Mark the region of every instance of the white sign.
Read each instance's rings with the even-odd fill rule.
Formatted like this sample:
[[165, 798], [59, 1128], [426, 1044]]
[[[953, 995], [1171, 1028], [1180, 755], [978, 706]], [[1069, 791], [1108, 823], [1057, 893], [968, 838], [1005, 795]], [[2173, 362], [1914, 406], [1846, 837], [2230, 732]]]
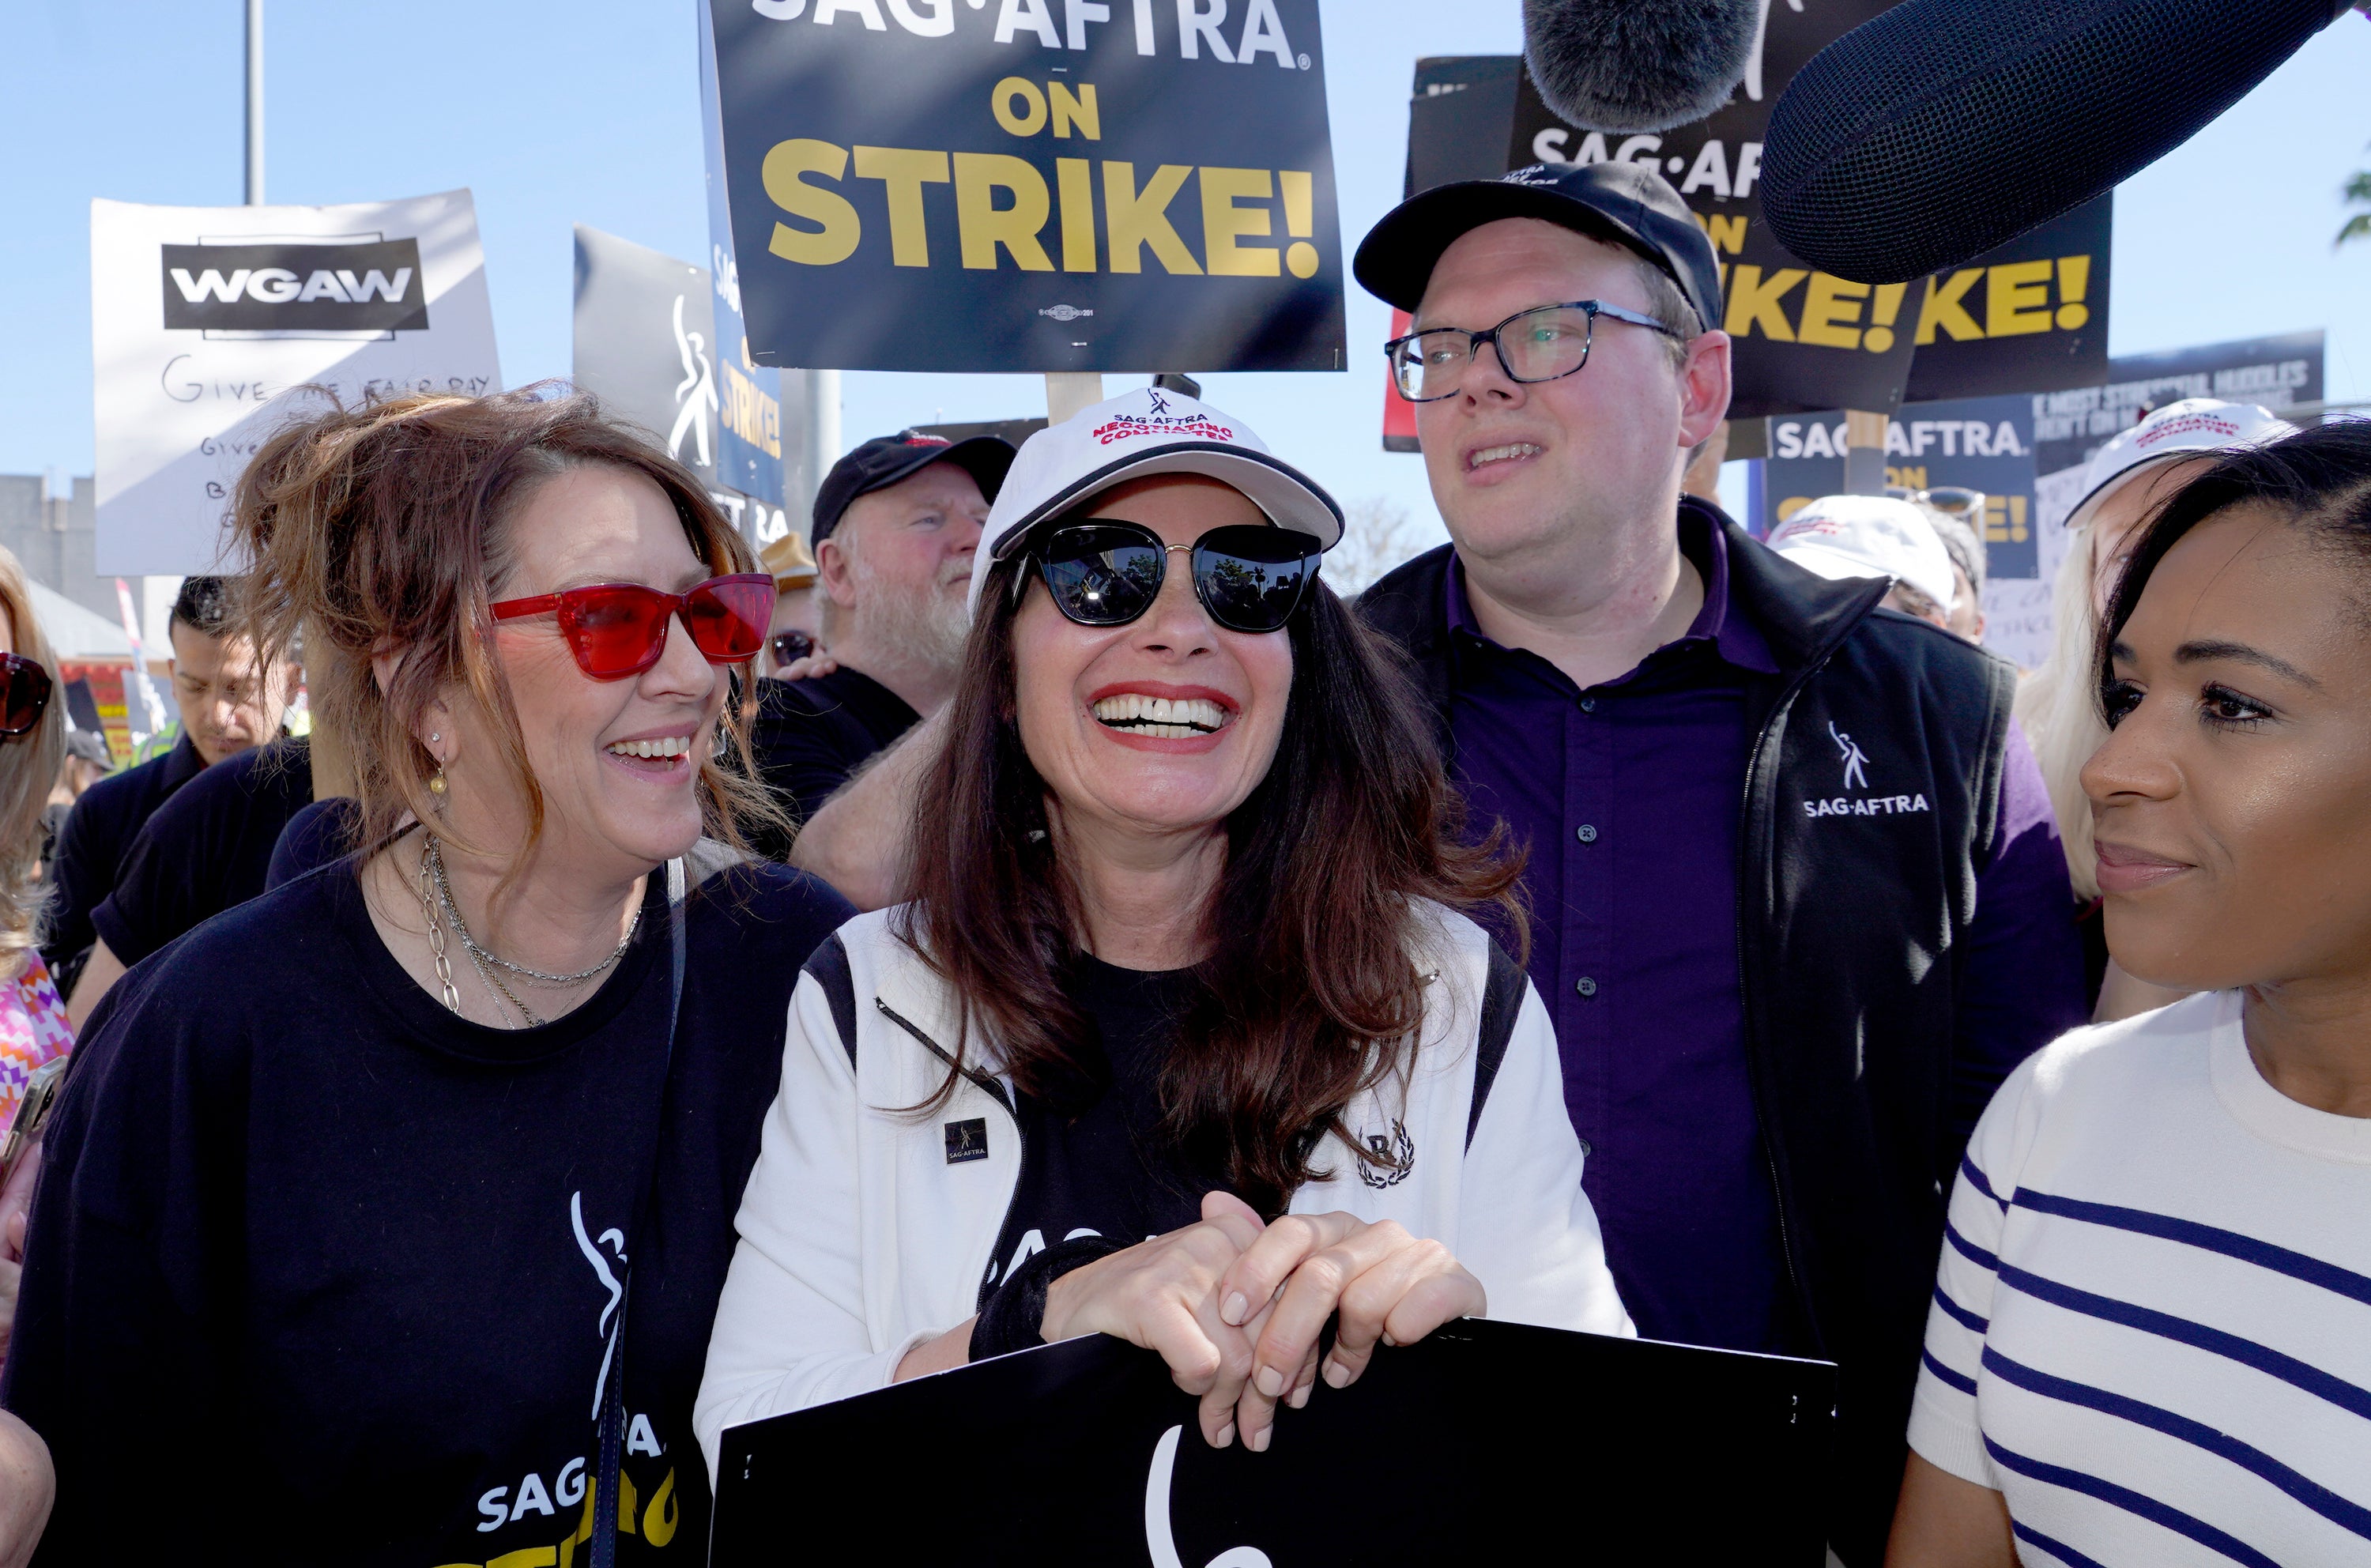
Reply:
[[1984, 585], [1983, 601], [1985, 621], [1983, 646], [2030, 673], [2046, 660], [2053, 647], [2052, 600], [2054, 583], [2047, 580], [1991, 579]]
[[2053, 602], [2061, 562], [2079, 542], [2065, 526], [2076, 502], [2082, 499], [2085, 467], [2077, 467], [2041, 476], [2035, 481], [2033, 508], [2039, 567], [2038, 579], [1990, 579], [1984, 586], [1985, 647], [2016, 663], [2021, 670], [2031, 671], [2048, 659], [2054, 646]]
[[431, 392], [484, 395], [501, 386], [474, 203], [467, 190], [406, 200], [332, 206], [170, 207], [94, 201], [92, 210], [92, 284], [98, 573], [191, 573], [222, 570], [223, 524], [235, 480], [268, 433], [311, 401], [299, 388], [322, 386], [350, 406], [372, 398]]

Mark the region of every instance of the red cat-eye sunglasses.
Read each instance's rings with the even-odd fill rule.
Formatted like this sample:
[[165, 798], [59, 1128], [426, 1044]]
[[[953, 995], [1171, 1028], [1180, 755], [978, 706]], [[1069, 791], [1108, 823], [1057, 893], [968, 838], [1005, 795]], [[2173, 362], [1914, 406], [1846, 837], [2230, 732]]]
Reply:
[[665, 650], [669, 618], [680, 616], [696, 649], [712, 664], [738, 663], [753, 658], [763, 644], [775, 600], [774, 578], [764, 572], [714, 576], [679, 594], [633, 583], [605, 583], [570, 589], [561, 593], [498, 602], [489, 607], [497, 621], [554, 614], [582, 671], [593, 679], [607, 681], [638, 676], [654, 666]]

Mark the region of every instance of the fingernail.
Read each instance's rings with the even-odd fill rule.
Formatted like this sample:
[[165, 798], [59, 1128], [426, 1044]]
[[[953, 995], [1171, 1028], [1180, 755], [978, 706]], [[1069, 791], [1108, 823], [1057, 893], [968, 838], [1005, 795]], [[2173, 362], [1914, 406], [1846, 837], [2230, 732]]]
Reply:
[[1397, 1348], [1397, 1342], [1387, 1332], [1380, 1336], [1381, 1343], [1386, 1346]]
[[1313, 1385], [1302, 1385], [1297, 1388], [1290, 1401], [1290, 1407], [1296, 1409], [1305, 1408], [1313, 1391]]
[[1283, 1375], [1273, 1366], [1261, 1366], [1255, 1373], [1255, 1381], [1262, 1395], [1274, 1400], [1282, 1392], [1284, 1386]]
[[1266, 1428], [1246, 1439], [1246, 1446], [1249, 1450], [1257, 1453], [1264, 1453], [1267, 1449], [1272, 1433], [1272, 1428]]
[[1234, 1424], [1231, 1422], [1220, 1428], [1211, 1444], [1214, 1448], [1223, 1448], [1231, 1445], [1235, 1434]]
[[1346, 1387], [1349, 1379], [1348, 1369], [1343, 1363], [1329, 1357], [1323, 1366], [1323, 1376], [1329, 1386], [1338, 1389]]
[[1236, 1291], [1228, 1297], [1222, 1306], [1221, 1318], [1231, 1326], [1240, 1326], [1247, 1316], [1248, 1303], [1244, 1294]]

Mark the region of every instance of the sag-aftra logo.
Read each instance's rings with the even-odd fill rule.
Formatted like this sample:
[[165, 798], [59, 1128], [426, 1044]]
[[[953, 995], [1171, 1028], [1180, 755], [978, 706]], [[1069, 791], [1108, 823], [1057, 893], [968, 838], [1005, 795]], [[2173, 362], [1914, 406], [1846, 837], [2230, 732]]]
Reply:
[[167, 329], [258, 332], [382, 332], [427, 330], [429, 319], [418, 241], [406, 238], [354, 243], [167, 244], [160, 247], [164, 323]]
[[[1842, 794], [1827, 799], [1804, 799], [1800, 803], [1808, 817], [1891, 815], [1930, 812], [1931, 806], [1922, 791], [1909, 794]], [[1871, 787], [1868, 772], [1869, 755], [1846, 732], [1842, 732], [1830, 720], [1827, 732], [1838, 749], [1843, 788], [1847, 790], [1868, 790]]]

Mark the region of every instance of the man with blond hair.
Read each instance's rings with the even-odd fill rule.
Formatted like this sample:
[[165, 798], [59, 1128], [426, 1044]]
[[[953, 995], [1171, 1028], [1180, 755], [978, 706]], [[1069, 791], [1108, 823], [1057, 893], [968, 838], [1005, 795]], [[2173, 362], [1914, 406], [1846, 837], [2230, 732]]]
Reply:
[[1904, 1433], [1948, 1189], [1968, 1130], [2008, 1069], [2085, 1012], [2064, 866], [2041, 780], [2007, 723], [2015, 673], [1941, 629], [1882, 608], [1886, 579], [1825, 580], [1777, 558], [1702, 498], [1682, 495], [1682, 472], [1728, 413], [1731, 356], [1714, 250], [1677, 193], [1645, 165], [1545, 166], [1420, 192], [1382, 220], [1357, 252], [1359, 281], [1414, 317], [1414, 333], [1388, 346], [1397, 392], [1414, 403], [1428, 477], [1452, 543], [1401, 567], [1361, 596], [1362, 613], [1406, 652], [1479, 829], [1504, 821], [1527, 857], [1531, 977], [1556, 1020], [1568, 1113], [1590, 1152], [1584, 1177], [1618, 1285], [1642, 1334], [1747, 1351], [1822, 1355], [1841, 1364], [1840, 1438], [1829, 1515], [1833, 1547], [1854, 1568], [1879, 1562], [1905, 1458]]

